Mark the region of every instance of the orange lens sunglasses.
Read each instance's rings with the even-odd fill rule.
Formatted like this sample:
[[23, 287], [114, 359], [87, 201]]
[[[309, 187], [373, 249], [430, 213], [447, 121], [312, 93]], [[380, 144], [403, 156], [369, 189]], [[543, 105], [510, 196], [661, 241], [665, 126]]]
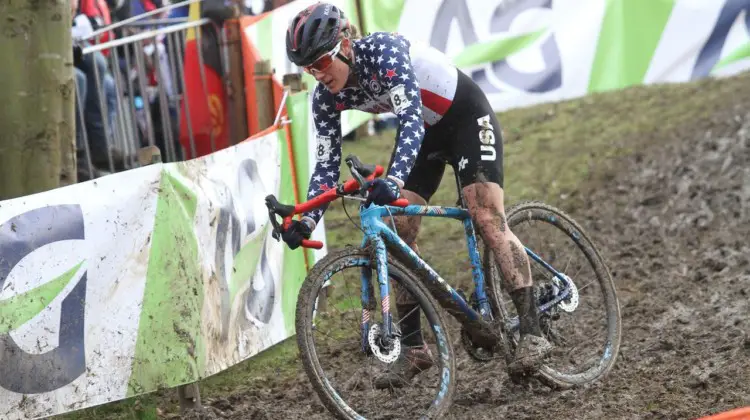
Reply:
[[317, 59], [311, 64], [309, 66], [305, 66], [304, 70], [311, 74], [324, 71], [332, 65], [336, 55], [339, 53], [341, 46], [341, 41], [329, 52], [324, 54]]

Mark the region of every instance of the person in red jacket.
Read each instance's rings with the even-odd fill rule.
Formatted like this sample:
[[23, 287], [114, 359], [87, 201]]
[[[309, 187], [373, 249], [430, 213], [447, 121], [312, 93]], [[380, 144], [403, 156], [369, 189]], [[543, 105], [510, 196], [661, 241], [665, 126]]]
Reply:
[[[78, 9], [76, 14], [82, 14], [90, 18], [94, 24], [95, 30], [111, 25], [112, 23], [109, 6], [105, 0], [78, 0], [79, 4]], [[115, 35], [112, 31], [108, 31], [88, 40], [92, 44], [104, 43], [115, 39]], [[102, 50], [102, 53], [105, 57], [109, 54], [109, 50]]]

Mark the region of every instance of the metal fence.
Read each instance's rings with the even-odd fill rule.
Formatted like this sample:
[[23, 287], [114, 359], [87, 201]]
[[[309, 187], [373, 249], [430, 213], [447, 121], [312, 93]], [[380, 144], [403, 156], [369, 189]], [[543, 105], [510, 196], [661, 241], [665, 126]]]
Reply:
[[[204, 67], [206, 49], [202, 47], [206, 28], [215, 37], [218, 45], [224, 45], [224, 32], [206, 19], [189, 21], [185, 18], [159, 19], [161, 13], [173, 8], [189, 5], [201, 0], [188, 0], [128, 19], [97, 31], [86, 38], [92, 39], [106, 32], [118, 33], [117, 39], [99, 44], [83, 43], [76, 65], [76, 138], [79, 182], [138, 166], [137, 153], [140, 148], [157, 145], [165, 162], [173, 162], [196, 156], [196, 142], [191, 123], [190, 104], [197, 100], [209, 101]], [[186, 83], [185, 55], [189, 31], [194, 31], [199, 65], [186, 70], [199, 72], [203, 92], [189, 92]], [[225, 68], [225, 54], [219, 54], [220, 68]], [[212, 137], [210, 141], [212, 152], [217, 150]]]

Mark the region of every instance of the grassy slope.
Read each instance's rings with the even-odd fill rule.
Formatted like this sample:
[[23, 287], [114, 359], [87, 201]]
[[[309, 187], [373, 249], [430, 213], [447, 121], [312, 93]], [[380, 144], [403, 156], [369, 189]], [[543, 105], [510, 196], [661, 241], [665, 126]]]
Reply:
[[[710, 127], [713, 115], [730, 106], [727, 99], [733, 95], [750, 95], [750, 73], [731, 78], [676, 85], [654, 85], [592, 95], [585, 98], [509, 111], [499, 114], [505, 137], [505, 167], [506, 207], [521, 200], [540, 199], [568, 210], [577, 205], [580, 192], [608, 178], [616, 167], [611, 160], [685, 135], [698, 128]], [[284, 381], [299, 374], [296, 343], [291, 339], [241, 364], [200, 383], [203, 398], [226, 397], [231, 393], [267, 386], [267, 381]], [[429, 263], [449, 281], [460, 284], [470, 281], [463, 230], [458, 223], [425, 218], [419, 238], [420, 248]], [[105, 406], [58, 417], [68, 419], [131, 418], [156, 418], [156, 404], [163, 410], [177, 411], [175, 391], [165, 391]], [[335, 249], [348, 244], [359, 244], [360, 236], [346, 215], [340, 202], [335, 202], [326, 214], [329, 247]], [[374, 137], [346, 143], [344, 153], [354, 153], [364, 162], [386, 165], [391, 152], [393, 131]], [[431, 204], [453, 205], [456, 199], [454, 175], [451, 169], [447, 168], [441, 186]], [[349, 201], [346, 207], [356, 222], [356, 206]], [[462, 252], [457, 252], [458, 246], [447, 247], [443, 244], [457, 241], [462, 243]], [[348, 178], [348, 172], [343, 168], [342, 173]]]

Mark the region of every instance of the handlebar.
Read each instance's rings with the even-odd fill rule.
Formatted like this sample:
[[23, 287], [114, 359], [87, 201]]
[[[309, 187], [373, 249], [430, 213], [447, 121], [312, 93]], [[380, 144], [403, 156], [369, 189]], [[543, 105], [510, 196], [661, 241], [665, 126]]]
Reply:
[[[367, 165], [363, 163], [354, 155], [351, 154], [344, 158], [353, 178], [346, 181], [305, 202], [295, 205], [286, 205], [279, 202], [273, 194], [267, 196], [265, 201], [269, 212], [269, 217], [274, 228], [271, 235], [278, 241], [281, 234], [288, 229], [294, 215], [304, 213], [322, 206], [343, 196], [356, 194], [363, 195], [369, 189], [373, 180], [383, 174], [384, 168], [379, 165]], [[300, 245], [304, 248], [322, 249], [323, 242], [304, 239]], [[405, 207], [410, 204], [407, 199], [401, 197], [388, 205]], [[282, 225], [279, 225], [276, 215], [281, 216], [283, 220]]]

